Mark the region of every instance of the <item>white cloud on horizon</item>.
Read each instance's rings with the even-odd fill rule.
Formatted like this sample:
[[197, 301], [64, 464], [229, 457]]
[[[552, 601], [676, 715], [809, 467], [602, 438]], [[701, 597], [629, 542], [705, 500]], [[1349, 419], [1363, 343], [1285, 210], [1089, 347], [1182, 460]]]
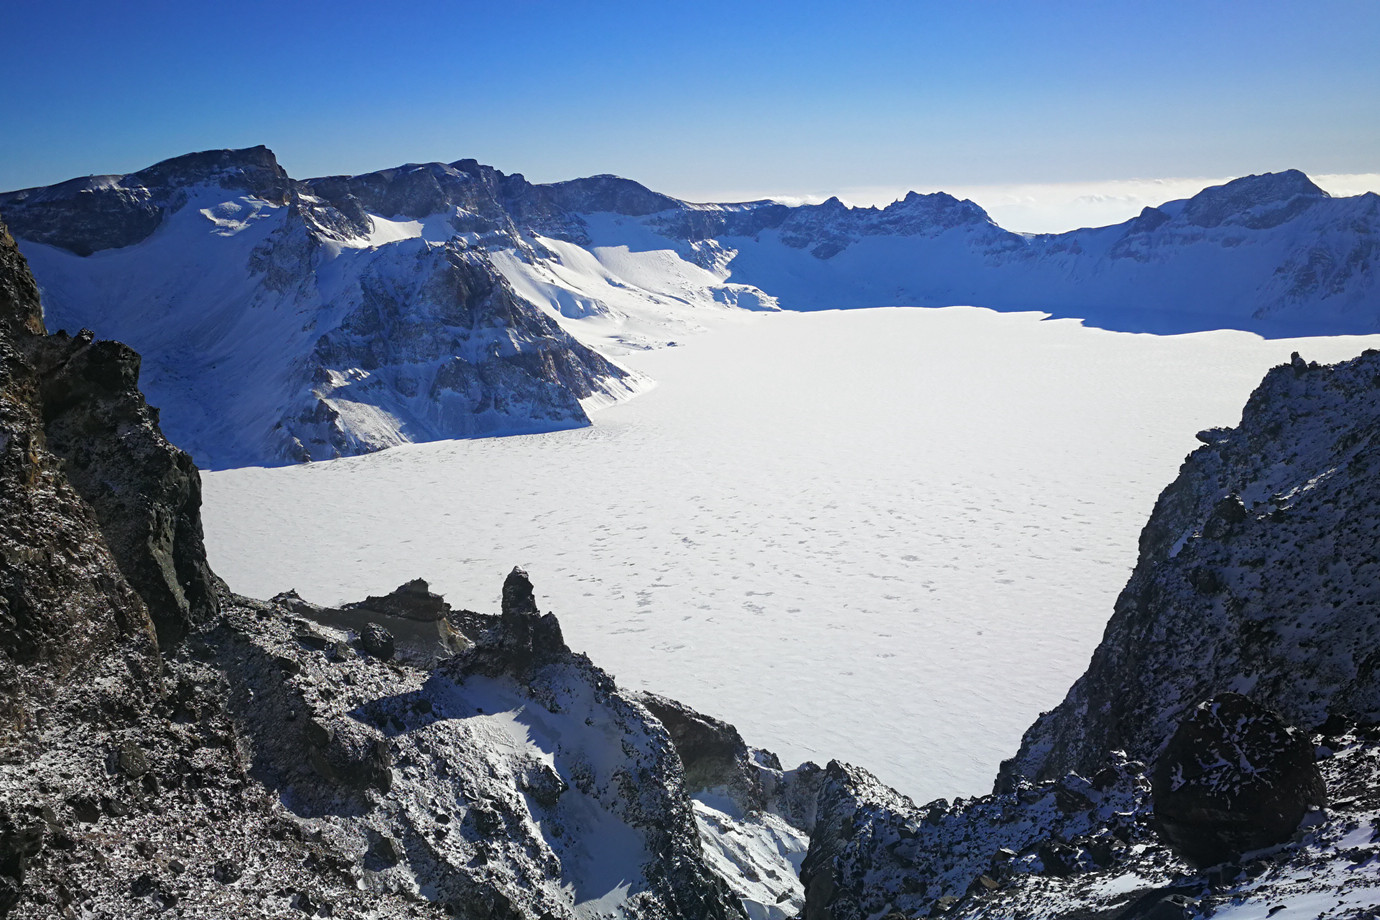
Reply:
[[[1232, 177], [1178, 177], [1170, 178], [1111, 180], [1088, 182], [969, 185], [939, 187], [859, 186], [806, 195], [754, 194], [731, 193], [695, 199], [705, 201], [742, 201], [768, 198], [792, 205], [821, 203], [833, 195], [856, 207], [885, 206], [913, 190], [924, 194], [941, 191], [979, 203], [999, 226], [1018, 232], [1057, 232], [1119, 223], [1136, 216], [1144, 208], [1192, 196], [1203, 189], [1229, 181]], [[1332, 195], [1342, 197], [1380, 191], [1380, 173], [1316, 175], [1310, 178]]]

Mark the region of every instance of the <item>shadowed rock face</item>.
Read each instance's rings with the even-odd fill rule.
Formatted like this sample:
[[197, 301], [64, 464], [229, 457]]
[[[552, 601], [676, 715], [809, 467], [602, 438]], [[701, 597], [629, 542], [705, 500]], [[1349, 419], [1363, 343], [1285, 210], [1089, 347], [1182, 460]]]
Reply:
[[1153, 776], [1154, 813], [1160, 835], [1194, 864], [1206, 866], [1238, 858], [1242, 853], [1282, 843], [1292, 836], [1309, 808], [1325, 805], [1326, 793], [1309, 739], [1242, 695], [1227, 693], [1201, 704], [1181, 723], [1157, 763]]
[[767, 805], [759, 768], [752, 761], [752, 753], [735, 727], [723, 721], [701, 714], [670, 698], [644, 692], [636, 697], [668, 731], [684, 767], [686, 788], [693, 793], [702, 790], [722, 790], [732, 797], [745, 811], [760, 810]]
[[379, 613], [402, 618], [427, 622], [443, 619], [451, 609], [441, 596], [430, 591], [428, 583], [424, 579], [418, 578], [406, 583], [387, 595], [367, 597], [364, 601], [344, 605], [342, 609]]
[[156, 411], [148, 407], [138, 389], [139, 357], [133, 350], [117, 342], [95, 342], [88, 331], [72, 339], [62, 333], [32, 340], [29, 351], [40, 381], [44, 425], [49, 449], [63, 459], [66, 477], [93, 509], [106, 542], [129, 583], [143, 598], [157, 631], [160, 646], [167, 648], [181, 639], [192, 625], [208, 621], [216, 612], [214, 576], [206, 562], [200, 515], [201, 495], [200, 476], [188, 455], [169, 444], [158, 429]]

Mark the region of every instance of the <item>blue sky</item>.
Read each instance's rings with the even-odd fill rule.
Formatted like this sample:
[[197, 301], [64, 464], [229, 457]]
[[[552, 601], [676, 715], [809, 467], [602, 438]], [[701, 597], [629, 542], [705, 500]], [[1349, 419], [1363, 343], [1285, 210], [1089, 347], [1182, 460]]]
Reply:
[[0, 63], [0, 189], [44, 184], [94, 172], [126, 172], [190, 150], [267, 143], [294, 177], [361, 172], [407, 162], [472, 157], [539, 182], [610, 171], [691, 199], [871, 186], [934, 187], [1174, 176], [1228, 176], [1295, 166], [1311, 173], [1380, 173], [1380, 2], [1212, 2], [678, 3], [488, 2], [478, 3], [92, 3], [9, 0], [0, 16], [8, 42]]

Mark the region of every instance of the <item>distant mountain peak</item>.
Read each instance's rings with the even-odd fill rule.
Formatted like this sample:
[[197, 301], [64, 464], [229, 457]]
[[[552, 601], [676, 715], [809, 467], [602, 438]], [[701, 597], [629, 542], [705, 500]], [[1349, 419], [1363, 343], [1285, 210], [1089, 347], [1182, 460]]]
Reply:
[[1314, 202], [1331, 197], [1296, 168], [1280, 172], [1248, 176], [1206, 189], [1189, 199], [1183, 211], [1184, 218], [1197, 226], [1211, 227], [1226, 223], [1242, 223], [1257, 230], [1278, 225]]
[[48, 187], [0, 193], [0, 206], [15, 233], [25, 238], [64, 248], [83, 256], [105, 249], [125, 247], [146, 239], [161, 224], [169, 208], [175, 210], [185, 198], [184, 191], [195, 186], [214, 185], [243, 192], [282, 205], [289, 201], [296, 185], [265, 145], [246, 148], [203, 151], [170, 158], [133, 173], [83, 177]]

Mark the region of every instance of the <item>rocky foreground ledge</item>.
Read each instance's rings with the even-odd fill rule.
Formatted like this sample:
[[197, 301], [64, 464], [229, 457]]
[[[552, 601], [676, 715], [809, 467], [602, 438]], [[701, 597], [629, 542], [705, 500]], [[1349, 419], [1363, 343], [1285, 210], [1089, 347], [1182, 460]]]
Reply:
[[201, 544], [198, 472], [167, 440], [137, 389], [138, 356], [118, 344], [44, 333], [35, 286], [9, 236], [0, 229], [0, 917], [278, 916], [752, 920], [951, 917], [1152, 918], [1292, 916], [1373, 917], [1380, 900], [1380, 692], [1374, 565], [1380, 502], [1372, 469], [1380, 412], [1380, 354], [1324, 369], [1299, 360], [1269, 374], [1234, 431], [1207, 431], [1142, 534], [1142, 557], [1089, 670], [1062, 706], [1039, 720], [989, 796], [916, 805], [859, 768], [836, 762], [785, 770], [772, 754], [751, 748], [733, 727], [655, 694], [631, 694], [565, 643], [555, 617], [542, 613], [525, 572], [508, 575], [499, 613], [454, 610], [418, 579], [389, 594], [329, 609], [287, 592], [265, 602], [235, 595], [210, 573]]

